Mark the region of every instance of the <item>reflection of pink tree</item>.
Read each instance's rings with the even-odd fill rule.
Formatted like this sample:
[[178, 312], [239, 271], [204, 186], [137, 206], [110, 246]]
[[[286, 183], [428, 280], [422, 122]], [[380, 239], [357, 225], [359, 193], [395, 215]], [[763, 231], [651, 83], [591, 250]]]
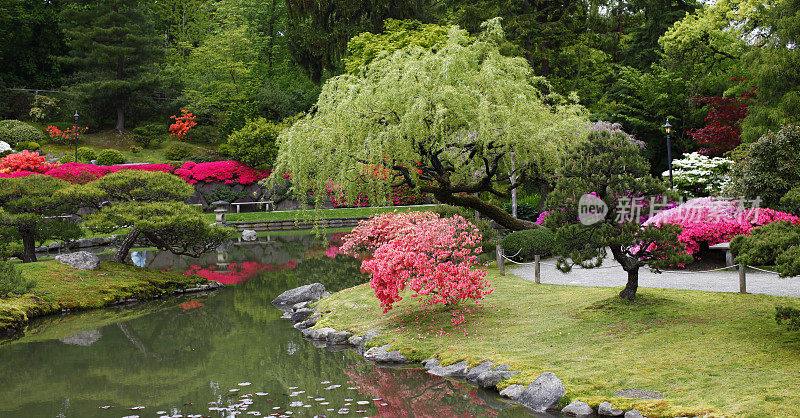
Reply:
[[477, 389], [463, 384], [444, 379], [423, 375], [418, 370], [390, 369], [372, 367], [367, 371], [360, 370], [355, 366], [350, 366], [345, 372], [350, 378], [350, 382], [359, 387], [362, 394], [371, 398], [380, 400], [373, 402], [381, 417], [405, 417], [409, 416], [428, 417], [461, 417], [496, 416], [497, 412], [489, 407], [477, 394]]
[[276, 271], [295, 268], [298, 264], [296, 260], [291, 260], [283, 265], [266, 264], [258, 262], [251, 261], [240, 263], [232, 263], [227, 266], [228, 270], [222, 271], [218, 271], [218, 266], [201, 267], [196, 265], [191, 265], [184, 274], [189, 275], [196, 275], [224, 284], [235, 284], [249, 279], [262, 272]]

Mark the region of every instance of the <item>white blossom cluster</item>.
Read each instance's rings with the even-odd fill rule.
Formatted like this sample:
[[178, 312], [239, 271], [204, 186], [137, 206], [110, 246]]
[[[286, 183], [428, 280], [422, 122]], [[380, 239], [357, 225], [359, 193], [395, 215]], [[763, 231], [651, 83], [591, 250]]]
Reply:
[[[732, 162], [729, 158], [713, 157], [709, 157], [695, 152], [683, 154], [684, 159], [673, 160], [673, 176], [675, 187], [683, 191], [692, 197], [714, 195], [718, 194], [730, 179], [728, 175]], [[666, 171], [661, 175], [665, 178], [670, 174]]]

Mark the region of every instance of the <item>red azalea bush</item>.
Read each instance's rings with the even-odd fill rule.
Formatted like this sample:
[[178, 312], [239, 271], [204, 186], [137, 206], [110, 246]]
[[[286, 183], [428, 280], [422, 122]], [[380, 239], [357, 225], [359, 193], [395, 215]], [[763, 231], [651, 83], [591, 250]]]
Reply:
[[400, 292], [409, 286], [413, 297], [427, 297], [424, 305], [456, 303], [461, 300], [482, 298], [493, 290], [485, 278], [486, 271], [475, 268], [480, 248], [481, 235], [476, 227], [462, 217], [442, 218], [431, 212], [412, 212], [408, 213], [386, 213], [361, 222], [345, 239], [341, 251], [348, 255], [366, 257], [362, 263], [362, 268], [373, 275], [370, 284], [386, 312], [392, 308], [392, 304], [401, 300]]
[[270, 176], [270, 170], [257, 170], [235, 161], [223, 161], [203, 163], [196, 163], [189, 161], [173, 172], [190, 184], [194, 184], [198, 182], [211, 182], [220, 181], [229, 184], [250, 184]]
[[67, 140], [73, 140], [80, 136], [88, 130], [88, 127], [78, 127], [74, 126], [69, 128], [65, 130], [61, 130], [57, 127], [52, 125], [46, 128], [46, 130], [51, 139], [56, 140], [53, 142], [61, 143]]
[[796, 224], [800, 223], [800, 218], [788, 213], [766, 208], [743, 208], [737, 201], [705, 197], [692, 199], [681, 205], [659, 213], [645, 222], [643, 226], [652, 225], [673, 224], [680, 225], [683, 229], [679, 237], [679, 241], [686, 245], [686, 253], [694, 255], [700, 251], [701, 245], [706, 242], [709, 246], [730, 241], [734, 236], [744, 234], [749, 235], [751, 230], [756, 227], [773, 222], [785, 220]]
[[26, 150], [20, 151], [22, 152], [7, 155], [0, 160], [0, 170], [8, 172], [24, 171], [41, 172], [40, 167], [46, 164], [46, 159], [37, 152], [31, 152]]
[[183, 109], [181, 110], [182, 116], [174, 115], [169, 118], [176, 120], [169, 126], [170, 136], [172, 136], [182, 140], [189, 131], [192, 128], [198, 124], [195, 122], [196, 116], [186, 110]]

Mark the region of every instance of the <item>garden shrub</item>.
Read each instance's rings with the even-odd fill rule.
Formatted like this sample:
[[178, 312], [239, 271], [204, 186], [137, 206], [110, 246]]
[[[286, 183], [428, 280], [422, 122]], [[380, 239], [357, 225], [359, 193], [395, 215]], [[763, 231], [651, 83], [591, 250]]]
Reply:
[[137, 154], [143, 150], [144, 149], [140, 146], [137, 146], [133, 145], [129, 148], [132, 153]]
[[24, 122], [16, 120], [4, 120], [0, 122], [0, 140], [8, 143], [11, 147], [16, 149], [18, 144], [28, 142], [41, 143], [45, 138], [44, 134], [37, 128]]
[[18, 269], [10, 261], [4, 260], [0, 260], [0, 297], [5, 297], [11, 295], [21, 295], [27, 292], [34, 287], [36, 283], [33, 280], [24, 278]]
[[530, 260], [536, 255], [545, 256], [552, 254], [553, 249], [556, 245], [556, 239], [553, 231], [545, 227], [517, 231], [510, 233], [502, 239], [501, 244], [504, 253], [509, 257], [513, 257], [517, 259]]
[[264, 118], [258, 118], [247, 123], [240, 129], [230, 134], [227, 140], [226, 152], [234, 159], [240, 161], [245, 164], [255, 167], [262, 166], [271, 166], [275, 159], [278, 149], [276, 144], [276, 140], [283, 126], [269, 121]]
[[64, 154], [59, 160], [59, 161], [61, 164], [72, 163], [76, 163], [74, 154]]
[[769, 132], [755, 142], [745, 147], [743, 155], [731, 168], [731, 182], [725, 193], [732, 196], [743, 196], [751, 198], [761, 197], [764, 207], [777, 208], [782, 197], [793, 188], [800, 184], [800, 164], [796, 161], [800, 153], [800, 125], [789, 125], [777, 132]]
[[194, 184], [198, 182], [224, 182], [228, 184], [251, 184], [259, 180], [269, 177], [270, 172], [267, 170], [256, 170], [252, 168], [235, 161], [224, 161], [204, 163], [196, 163], [191, 161], [187, 161], [173, 172], [190, 184]]
[[780, 324], [785, 324], [789, 330], [800, 330], [800, 310], [792, 307], [784, 306], [777, 306], [776, 309], [776, 313], [775, 317], [777, 322]]
[[37, 151], [40, 149], [40, 144], [36, 142], [21, 142], [17, 144], [16, 148], [20, 150]]
[[168, 128], [167, 124], [159, 123], [146, 123], [138, 126], [132, 130], [133, 137], [134, 141], [140, 144], [144, 147], [148, 147], [157, 144], [153, 141], [159, 138], [163, 139], [168, 133]]
[[173, 142], [168, 145], [164, 151], [165, 156], [170, 160], [183, 160], [190, 156], [195, 152], [195, 148], [188, 144], [181, 142]]
[[795, 187], [787, 192], [779, 201], [779, 209], [783, 211], [791, 213], [795, 215], [800, 215], [800, 187]]
[[94, 149], [87, 147], [79, 147], [77, 150], [78, 161], [87, 162], [94, 160], [98, 158], [98, 156]]
[[124, 155], [120, 151], [113, 149], [105, 149], [100, 151], [97, 157], [97, 165], [111, 165], [122, 164], [126, 162]]
[[367, 256], [362, 262], [362, 268], [372, 274], [370, 284], [386, 313], [392, 306], [403, 298], [399, 294], [408, 286], [412, 291], [412, 297], [425, 297], [424, 304], [451, 304], [468, 299], [481, 299], [493, 290], [485, 278], [485, 271], [476, 267], [477, 255], [481, 250], [476, 246], [482, 238], [476, 227], [464, 218], [456, 215], [451, 218], [441, 218], [433, 212], [410, 212], [406, 213], [386, 213], [361, 222], [344, 240], [341, 251], [352, 256]]
[[736, 262], [753, 266], [774, 265], [781, 276], [786, 277], [800, 275], [800, 225], [787, 221], [772, 223], [755, 228], [750, 231], [750, 235], [741, 235], [734, 237], [731, 243], [731, 250], [736, 256]]
[[191, 129], [183, 138], [183, 140], [192, 142], [201, 143], [212, 143], [216, 142], [217, 138], [217, 130], [212, 126], [202, 125], [198, 125]]

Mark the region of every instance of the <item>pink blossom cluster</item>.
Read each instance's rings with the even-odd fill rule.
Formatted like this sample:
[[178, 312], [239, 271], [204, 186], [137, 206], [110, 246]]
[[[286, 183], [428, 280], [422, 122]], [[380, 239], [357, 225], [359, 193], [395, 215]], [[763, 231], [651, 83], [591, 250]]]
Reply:
[[749, 235], [753, 228], [769, 223], [779, 221], [788, 221], [796, 224], [800, 223], [800, 218], [791, 214], [771, 209], [754, 207], [744, 209], [737, 200], [717, 199], [710, 197], [704, 197], [690, 200], [683, 204], [674, 208], [660, 212], [645, 222], [644, 226], [650, 225], [675, 224], [683, 228], [678, 240], [686, 245], [686, 253], [694, 255], [699, 252], [702, 243], [713, 245], [730, 241], [734, 236], [744, 234]]
[[236, 161], [224, 161], [201, 163], [196, 163], [189, 161], [184, 163], [181, 167], [175, 170], [174, 174], [179, 176], [190, 184], [194, 184], [200, 182], [224, 182], [227, 184], [250, 184], [270, 176], [270, 170], [257, 170]]
[[346, 237], [340, 250], [346, 254], [365, 257], [361, 268], [372, 274], [371, 285], [385, 312], [389, 311], [394, 303], [402, 300], [400, 294], [407, 286], [412, 290], [412, 297], [424, 297], [424, 304], [449, 304], [468, 299], [478, 300], [493, 292], [491, 286], [485, 279], [486, 272], [475, 267], [480, 249], [481, 234], [475, 226], [462, 217], [442, 218], [432, 212], [383, 213], [361, 223]]
[[[330, 180], [326, 182], [326, 195], [335, 208], [348, 207], [363, 207], [368, 206], [373, 199], [363, 193], [358, 193], [354, 200], [348, 199], [341, 186]], [[384, 204], [398, 206], [402, 206], [416, 204], [421, 204], [426, 202], [426, 194], [417, 192], [406, 184], [398, 186], [393, 186], [391, 193], [386, 202], [372, 202], [380, 205]]]

